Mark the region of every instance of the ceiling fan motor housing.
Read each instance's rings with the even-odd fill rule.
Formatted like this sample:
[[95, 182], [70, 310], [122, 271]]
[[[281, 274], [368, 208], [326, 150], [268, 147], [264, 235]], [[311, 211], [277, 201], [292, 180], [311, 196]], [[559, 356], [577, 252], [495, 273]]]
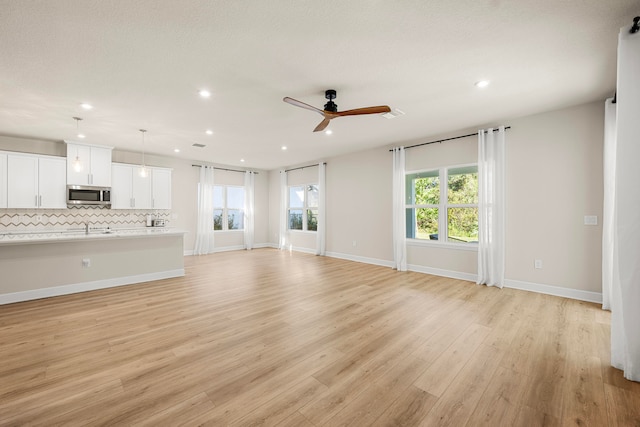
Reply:
[[325, 91], [325, 98], [329, 100], [324, 106], [324, 110], [327, 111], [334, 112], [334, 113], [338, 111], [337, 107], [339, 107], [333, 101], [336, 97], [336, 91], [332, 89], [330, 89]]

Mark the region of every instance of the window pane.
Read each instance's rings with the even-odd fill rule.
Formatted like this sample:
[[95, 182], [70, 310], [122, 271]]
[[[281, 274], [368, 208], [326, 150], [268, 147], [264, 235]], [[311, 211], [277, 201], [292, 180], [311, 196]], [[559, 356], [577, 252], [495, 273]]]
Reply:
[[244, 227], [244, 219], [243, 210], [239, 209], [228, 209], [227, 216], [228, 230], [242, 230]]
[[316, 185], [308, 185], [307, 188], [307, 207], [312, 208], [317, 208], [318, 206], [318, 186]]
[[406, 188], [406, 196], [407, 204], [414, 205], [438, 205], [440, 200], [439, 173], [437, 170], [411, 174], [407, 175]]
[[221, 186], [214, 186], [213, 195], [213, 206], [217, 208], [222, 208], [224, 207], [223, 202], [223, 187]]
[[478, 240], [478, 208], [448, 208], [448, 240], [452, 242], [476, 243]]
[[228, 186], [227, 189], [227, 208], [232, 209], [244, 209], [244, 187], [236, 187]]
[[303, 226], [303, 209], [289, 209], [289, 216], [288, 221], [289, 229], [296, 230], [302, 230]]
[[314, 210], [309, 209], [308, 211], [307, 209], [307, 230], [312, 231], [317, 231], [318, 219], [318, 211], [314, 209]]
[[222, 230], [223, 228], [223, 210], [221, 209], [214, 209], [214, 230]]
[[289, 188], [289, 206], [293, 208], [300, 208], [304, 207], [304, 186], [293, 186]]
[[407, 219], [411, 214], [411, 227], [409, 227], [409, 221], [407, 221], [407, 238], [423, 239], [428, 240], [438, 240], [438, 208], [414, 208], [412, 209], [407, 209]]
[[477, 166], [468, 166], [470, 167], [453, 168], [448, 170], [448, 202], [458, 204], [474, 204], [478, 203], [478, 183]]

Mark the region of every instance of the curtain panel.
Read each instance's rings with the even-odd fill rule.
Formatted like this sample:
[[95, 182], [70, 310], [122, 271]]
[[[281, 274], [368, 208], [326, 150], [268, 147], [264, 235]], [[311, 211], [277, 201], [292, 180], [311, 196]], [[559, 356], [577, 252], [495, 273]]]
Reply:
[[320, 162], [318, 166], [319, 167], [318, 176], [318, 217], [316, 243], [316, 255], [324, 256], [326, 251], [326, 165], [324, 162]]
[[244, 245], [245, 249], [249, 250], [253, 249], [254, 243], [254, 232], [255, 216], [254, 212], [255, 196], [255, 172], [246, 170], [244, 178], [245, 194], [244, 213], [245, 217], [244, 226]]
[[478, 274], [477, 283], [502, 288], [504, 284], [505, 256], [505, 129], [503, 125], [494, 132], [493, 128], [478, 131], [478, 210], [479, 232], [478, 251]]
[[397, 147], [393, 149], [393, 173], [392, 214], [394, 266], [398, 271], [407, 271], [406, 229], [405, 187], [406, 186], [405, 167], [405, 151], [404, 147]]
[[200, 175], [198, 187], [198, 203], [197, 218], [196, 237], [194, 251], [194, 255], [202, 255], [214, 252], [214, 225], [213, 221], [214, 213], [213, 201], [214, 181], [214, 168], [209, 166], [201, 166], [200, 171]]
[[640, 323], [640, 194], [637, 187], [640, 180], [640, 169], [637, 164], [640, 157], [640, 62], [640, 32], [631, 35], [627, 26], [620, 30], [618, 49], [617, 114], [615, 136], [615, 163], [613, 199], [613, 268], [611, 294], [611, 365], [622, 370], [625, 378], [635, 381], [640, 381], [640, 334], [638, 330]]
[[282, 250], [288, 249], [288, 239], [287, 216], [288, 199], [287, 176], [287, 172], [283, 170], [280, 173], [280, 197], [279, 220], [279, 249]]

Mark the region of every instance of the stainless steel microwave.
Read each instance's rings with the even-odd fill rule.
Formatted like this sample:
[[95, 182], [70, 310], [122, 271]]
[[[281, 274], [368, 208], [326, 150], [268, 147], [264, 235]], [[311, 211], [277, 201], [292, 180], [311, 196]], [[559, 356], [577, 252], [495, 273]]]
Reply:
[[98, 187], [74, 185], [67, 185], [67, 205], [98, 205], [110, 207], [111, 206], [110, 193], [111, 189], [107, 187]]

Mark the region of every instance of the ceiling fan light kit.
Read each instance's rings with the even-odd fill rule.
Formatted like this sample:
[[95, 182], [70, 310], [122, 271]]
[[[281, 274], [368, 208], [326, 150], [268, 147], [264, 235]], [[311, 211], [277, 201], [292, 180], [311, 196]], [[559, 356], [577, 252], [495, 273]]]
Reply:
[[324, 106], [324, 111], [312, 106], [289, 97], [283, 98], [283, 101], [292, 105], [302, 108], [317, 112], [325, 118], [315, 127], [314, 132], [318, 132], [324, 130], [332, 119], [339, 117], [347, 116], [373, 114], [382, 114], [391, 112], [390, 106], [374, 106], [342, 111], [338, 111], [337, 106], [333, 101], [337, 95], [336, 90], [332, 89], [325, 90], [325, 98], [329, 100]]

